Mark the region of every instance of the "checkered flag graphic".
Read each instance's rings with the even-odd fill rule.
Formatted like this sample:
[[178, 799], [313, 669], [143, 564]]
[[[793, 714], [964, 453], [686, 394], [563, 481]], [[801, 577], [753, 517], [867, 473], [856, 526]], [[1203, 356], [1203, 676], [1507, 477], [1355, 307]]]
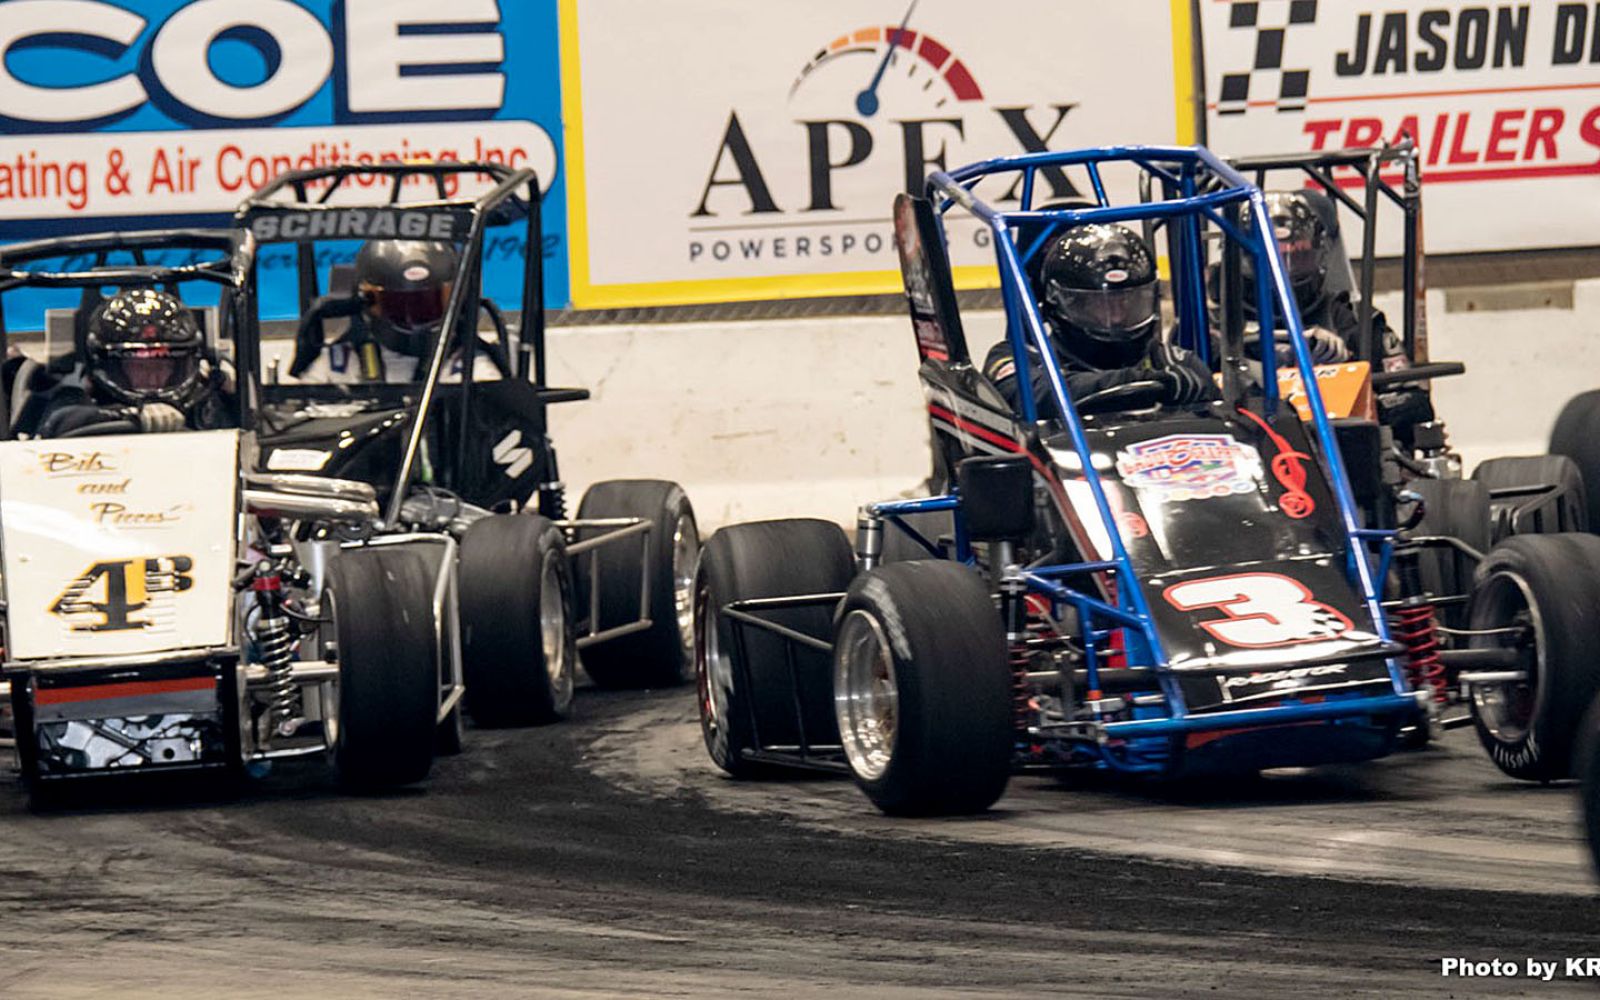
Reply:
[[1229, 29], [1253, 29], [1255, 33], [1254, 61], [1250, 71], [1223, 74], [1217, 108], [1220, 115], [1245, 113], [1253, 91], [1263, 100], [1273, 77], [1277, 77], [1276, 107], [1279, 112], [1303, 111], [1306, 107], [1310, 70], [1305, 68], [1285, 69], [1283, 65], [1285, 35], [1289, 26], [1315, 23], [1319, 0], [1232, 0]]

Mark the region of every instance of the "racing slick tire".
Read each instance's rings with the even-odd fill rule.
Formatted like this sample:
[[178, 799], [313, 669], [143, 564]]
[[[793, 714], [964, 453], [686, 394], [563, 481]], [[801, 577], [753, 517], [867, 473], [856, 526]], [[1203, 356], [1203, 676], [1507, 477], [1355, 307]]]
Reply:
[[[1479, 481], [1457, 479], [1418, 479], [1406, 483], [1406, 488], [1423, 497], [1424, 517], [1411, 534], [1453, 537], [1481, 553], [1491, 546], [1489, 488]], [[1453, 547], [1437, 546], [1424, 549], [1417, 556], [1417, 567], [1422, 587], [1435, 598], [1467, 595], [1471, 590], [1476, 560]], [[1448, 605], [1440, 609], [1439, 616], [1444, 625], [1460, 628], [1466, 621], [1466, 608], [1462, 605]]]
[[1481, 483], [1490, 491], [1540, 485], [1555, 487], [1557, 498], [1553, 507], [1541, 507], [1521, 524], [1516, 523], [1509, 508], [1505, 513], [1491, 512], [1491, 538], [1496, 543], [1513, 534], [1538, 534], [1586, 531], [1589, 527], [1587, 494], [1583, 477], [1578, 464], [1567, 456], [1558, 454], [1491, 458], [1482, 462], [1474, 470], [1472, 479]]
[[1574, 763], [1574, 768], [1581, 780], [1581, 801], [1584, 827], [1596, 872], [1600, 874], [1600, 698], [1597, 698], [1584, 719], [1582, 739]]
[[[746, 751], [757, 750], [756, 729], [769, 745], [797, 740], [796, 693], [790, 681], [787, 639], [749, 626], [741, 626], [737, 642], [732, 621], [720, 610], [735, 601], [785, 596], [843, 593], [854, 574], [854, 551], [839, 526], [822, 520], [796, 519], [732, 525], [718, 531], [706, 542], [695, 578], [693, 632], [697, 696], [703, 736], [708, 753], [719, 768], [735, 778], [751, 778], [771, 771], [746, 757]], [[832, 694], [828, 654], [798, 646], [793, 649], [795, 675], [814, 679], [808, 698], [801, 698], [805, 731], [811, 743], [832, 743]], [[763, 612], [762, 618], [824, 642], [832, 637], [835, 601], [822, 605]]]
[[[1499, 768], [1513, 778], [1546, 782], [1569, 777], [1583, 714], [1600, 693], [1600, 606], [1600, 537], [1579, 533], [1513, 536], [1492, 549], [1477, 569], [1468, 627], [1476, 631], [1519, 627], [1524, 633], [1517, 669], [1526, 672], [1523, 681], [1471, 685], [1469, 704], [1479, 740]], [[1505, 647], [1515, 641], [1502, 634], [1472, 635], [1472, 646], [1479, 648]]]
[[[584, 669], [598, 686], [609, 688], [672, 686], [686, 681], [692, 658], [692, 610], [694, 573], [701, 546], [693, 510], [682, 488], [675, 483], [657, 480], [615, 480], [595, 484], [586, 491], [579, 505], [578, 519], [639, 517], [649, 521], [650, 582], [649, 629], [597, 643], [582, 651]], [[644, 546], [636, 536], [607, 544], [594, 551], [593, 578], [588, 554], [576, 559], [574, 566], [580, 614], [597, 607], [597, 620], [590, 624], [595, 632], [637, 621], [640, 615], [640, 586]], [[598, 587], [598, 595], [591, 595], [591, 587]]]
[[433, 573], [422, 555], [396, 547], [373, 547], [344, 552], [329, 565], [323, 606], [331, 616], [337, 643], [338, 681], [337, 714], [331, 749], [341, 783], [352, 790], [368, 791], [413, 784], [427, 777], [434, 758], [440, 690], [440, 679], [432, 609]]
[[859, 577], [851, 586], [841, 608], [834, 650], [835, 709], [842, 745], [856, 783], [882, 812], [892, 815], [960, 815], [985, 811], [1002, 795], [1009, 779], [1014, 739], [1012, 681], [1002, 623], [982, 576], [963, 564], [944, 561], [916, 561], [882, 567]]
[[573, 701], [577, 655], [571, 619], [571, 586], [563, 530], [551, 520], [533, 514], [500, 514], [480, 519], [467, 530], [461, 544], [459, 585], [463, 638], [463, 670], [466, 709], [478, 726], [499, 727], [551, 722], [568, 717]]
[[1549, 443], [1549, 452], [1553, 455], [1562, 455], [1572, 459], [1579, 471], [1585, 487], [1588, 530], [1600, 529], [1600, 388], [1580, 393], [1566, 403], [1554, 424]]

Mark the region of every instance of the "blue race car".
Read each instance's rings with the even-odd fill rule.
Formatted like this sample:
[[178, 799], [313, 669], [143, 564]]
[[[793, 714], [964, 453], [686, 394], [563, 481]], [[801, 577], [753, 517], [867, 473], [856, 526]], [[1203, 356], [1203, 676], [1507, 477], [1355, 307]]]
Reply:
[[[695, 587], [695, 655], [702, 726], [712, 760], [737, 777], [789, 766], [849, 771], [877, 807], [891, 814], [956, 814], [988, 809], [1018, 769], [1079, 767], [1158, 776], [1356, 761], [1385, 756], [1420, 710], [1380, 602], [1395, 532], [1363, 527], [1260, 190], [1205, 148], [1119, 147], [994, 159], [929, 178], [925, 198], [900, 195], [894, 207], [896, 234], [935, 446], [954, 474], [943, 494], [862, 506], [854, 547], [831, 522], [795, 520], [738, 525], [718, 531], [705, 548]], [[1151, 221], [1164, 233], [1171, 270], [1172, 343], [1190, 351], [1216, 374], [1221, 398], [1170, 406], [1158, 381], [1133, 381], [1072, 399], [1048, 335], [1033, 277], [1040, 249], [1071, 226]], [[952, 284], [943, 219], [952, 209], [971, 214], [994, 236], [1011, 360], [1022, 386], [1043, 366], [1044, 399], [1024, 391], [1012, 406], [971, 361]], [[1256, 316], [1282, 317], [1313, 416], [1307, 423], [1281, 398], [1273, 351], [1250, 364], [1244, 349], [1246, 295]], [[1096, 194], [1092, 204], [1034, 209], [1033, 192], [1039, 170], [1082, 169]], [[1101, 173], [1107, 169], [1143, 172], [1158, 195], [1147, 202], [1112, 205]], [[1220, 339], [1208, 316], [1204, 246], [1220, 251]], [[1020, 209], [998, 210], [974, 192], [1020, 181]], [[924, 558], [886, 560], [885, 535], [902, 535]], [[945, 512], [951, 531], [931, 538], [912, 522], [931, 512]]]

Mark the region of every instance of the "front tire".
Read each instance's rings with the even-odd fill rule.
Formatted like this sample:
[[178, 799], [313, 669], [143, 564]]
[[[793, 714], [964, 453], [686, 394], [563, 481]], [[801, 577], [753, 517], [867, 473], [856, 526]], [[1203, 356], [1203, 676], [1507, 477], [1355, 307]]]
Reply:
[[329, 565], [324, 605], [331, 613], [338, 646], [338, 706], [331, 750], [341, 783], [355, 790], [368, 791], [413, 784], [427, 777], [434, 757], [440, 689], [432, 606], [432, 576], [427, 561], [419, 554], [395, 547], [375, 547], [344, 552]]
[[1471, 686], [1471, 712], [1480, 741], [1498, 767], [1513, 778], [1546, 782], [1568, 777], [1583, 714], [1600, 689], [1600, 537], [1585, 534], [1516, 535], [1495, 547], [1479, 567], [1471, 604], [1470, 627], [1474, 630], [1518, 629], [1525, 637], [1518, 641], [1508, 634], [1474, 636], [1475, 648], [1516, 646], [1520, 651], [1518, 667], [1526, 675], [1523, 681]]
[[[649, 629], [591, 645], [583, 651], [584, 668], [597, 685], [608, 688], [674, 686], [686, 680], [692, 659], [693, 579], [701, 545], [693, 510], [682, 488], [675, 483], [655, 480], [620, 480], [597, 483], [584, 493], [577, 519], [642, 518], [650, 522], [650, 599], [646, 611], [652, 623]], [[637, 621], [641, 610], [640, 593], [644, 547], [636, 536], [604, 545], [593, 553], [597, 571], [591, 578], [589, 554], [579, 557], [574, 567], [581, 609], [591, 607], [591, 588], [597, 587], [598, 618], [590, 626], [597, 631]]]
[[1013, 746], [1011, 677], [1002, 623], [982, 577], [965, 565], [941, 561], [917, 561], [881, 567], [855, 580], [844, 602], [834, 649], [835, 708], [842, 744], [857, 784], [881, 811], [893, 815], [955, 815], [982, 812], [998, 800], [1008, 783]]
[[[797, 741], [796, 695], [789, 676], [787, 640], [751, 626], [740, 626], [742, 643], [735, 640], [735, 624], [721, 612], [727, 604], [750, 599], [843, 592], [854, 572], [854, 552], [838, 525], [819, 520], [797, 519], [733, 525], [716, 532], [705, 545], [696, 579], [693, 628], [697, 690], [703, 738], [711, 759], [724, 771], [737, 778], [757, 777], [764, 769], [745, 754], [758, 749], [757, 734], [768, 745]], [[797, 646], [793, 649], [795, 673], [807, 685], [800, 699], [807, 738], [812, 744], [833, 742], [830, 685], [826, 654]], [[763, 618], [823, 641], [832, 636], [833, 605], [763, 611]]]
[[572, 707], [577, 657], [570, 615], [571, 589], [563, 532], [554, 522], [534, 514], [503, 514], [483, 518], [470, 526], [461, 544], [459, 589], [463, 632], [463, 665], [466, 708], [478, 725], [499, 727], [551, 722], [568, 717]]

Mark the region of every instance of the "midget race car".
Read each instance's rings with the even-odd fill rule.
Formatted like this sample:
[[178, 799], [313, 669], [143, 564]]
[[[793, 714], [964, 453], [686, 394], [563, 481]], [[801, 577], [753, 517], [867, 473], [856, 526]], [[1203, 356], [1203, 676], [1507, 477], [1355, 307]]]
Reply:
[[[356, 479], [374, 488], [388, 525], [446, 534], [460, 542], [459, 578], [466, 708], [477, 722], [498, 725], [549, 720], [568, 714], [578, 659], [592, 680], [604, 686], [668, 685], [688, 677], [689, 591], [700, 542], [692, 505], [676, 482], [622, 479], [594, 484], [582, 495], [575, 518], [567, 518], [565, 493], [546, 419], [549, 405], [588, 399], [587, 389], [548, 386], [543, 305], [543, 244], [538, 181], [532, 171], [472, 163], [409, 163], [320, 168], [283, 174], [241, 204], [236, 218], [267, 250], [281, 243], [292, 249], [294, 266], [276, 280], [292, 277], [300, 315], [293, 337], [253, 342], [244, 349], [259, 360], [264, 469]], [[353, 286], [350, 266], [322, 262], [352, 255], [359, 241], [418, 237], [459, 247], [441, 327], [454, 335], [436, 338], [426, 356], [389, 358], [380, 378], [362, 372], [360, 352], [373, 344], [351, 344], [354, 324], [370, 303], [371, 291]], [[516, 245], [527, 247], [519, 284], [500, 291], [513, 297], [523, 322], [514, 326], [483, 284], [484, 247]], [[505, 615], [507, 606], [538, 609], [529, 616]]]
[[[0, 455], [0, 528], [5, 596], [3, 672], [23, 781], [36, 801], [81, 778], [134, 771], [213, 771], [234, 775], [253, 765], [289, 757], [330, 757], [347, 787], [373, 789], [416, 782], [430, 771], [439, 725], [452, 711], [461, 691], [441, 624], [450, 576], [439, 576], [443, 547], [438, 536], [377, 529], [380, 515], [372, 488], [354, 481], [259, 471], [256, 415], [247, 371], [235, 371], [231, 357], [253, 311], [255, 242], [247, 233], [194, 230], [67, 237], [0, 248], [0, 293], [23, 288], [68, 290], [77, 304], [61, 310], [63, 350], [47, 328], [43, 366], [36, 358], [6, 368], [12, 376]], [[142, 434], [130, 415], [113, 411], [60, 437], [40, 438], [13, 424], [81, 353], [88, 316], [111, 292], [154, 287], [179, 296], [198, 318], [225, 406], [219, 429]]]
[[[895, 229], [929, 414], [954, 475], [944, 495], [866, 504], [860, 513], [854, 547], [831, 522], [779, 521], [726, 527], [706, 543], [695, 588], [695, 649], [702, 730], [714, 763], [737, 777], [783, 766], [847, 770], [880, 810], [913, 815], [986, 810], [1017, 769], [1082, 767], [1158, 777], [1366, 760], [1388, 754], [1422, 709], [1382, 606], [1381, 584], [1395, 532], [1363, 525], [1259, 189], [1204, 148], [1120, 147], [1000, 158], [929, 177], [926, 199], [902, 195], [895, 204]], [[1172, 269], [1173, 338], [1221, 373], [1222, 401], [1185, 407], [1160, 406], [1161, 386], [1141, 381], [1070, 400], [1041, 316], [1028, 267], [1053, 234], [1076, 224], [1160, 219]], [[942, 216], [959, 208], [993, 232], [1011, 353], [1023, 386], [1040, 363], [1052, 389], [1044, 412], [1024, 392], [1015, 411], [971, 362], [951, 279]], [[1244, 295], [1262, 317], [1281, 316], [1309, 405], [1307, 422], [1282, 397], [1272, 350], [1252, 375], [1244, 350]], [[1038, 170], [1071, 167], [1086, 171], [1097, 199], [1088, 207], [1034, 209], [1031, 198]], [[1101, 176], [1106, 169], [1143, 171], [1161, 196], [1144, 204], [1112, 205]], [[1209, 237], [1221, 245], [1221, 340], [1214, 352], [1201, 247]], [[884, 563], [884, 533], [900, 531], [934, 558]], [[952, 538], [927, 538], [906, 520], [933, 510], [952, 514]], [[979, 192], [1020, 181], [1021, 209], [998, 211]], [[1253, 287], [1245, 288], [1241, 260], [1253, 262]]]
[[[1365, 526], [1395, 532], [1382, 586], [1392, 635], [1409, 648], [1405, 663], [1413, 687], [1430, 693], [1429, 712], [1404, 731], [1406, 746], [1423, 747], [1437, 730], [1473, 725], [1484, 748], [1501, 768], [1517, 778], [1565, 777], [1584, 697], [1552, 701], [1536, 736], [1530, 728], [1538, 681], [1521, 666], [1522, 656], [1510, 647], [1526, 643], [1523, 629], [1504, 608], [1473, 612], [1473, 600], [1483, 591], [1488, 605], [1502, 605], [1487, 581], [1507, 559], [1563, 560], [1560, 553], [1586, 541], [1532, 537], [1586, 532], [1590, 514], [1580, 462], [1585, 433], [1557, 433], [1548, 455], [1495, 457], [1479, 462], [1468, 477], [1431, 402], [1428, 380], [1465, 373], [1463, 364], [1430, 360], [1421, 229], [1422, 202], [1417, 150], [1408, 140], [1395, 146], [1235, 159], [1231, 163], [1265, 189], [1293, 190], [1316, 211], [1331, 244], [1326, 295], [1348, 295], [1359, 324], [1350, 363], [1315, 368]], [[1398, 330], [1390, 334], [1374, 302], [1383, 207], [1401, 218]], [[1392, 427], [1397, 391], [1430, 399], [1421, 413]], [[1282, 391], [1306, 410], [1298, 372], [1280, 373]], [[1344, 233], [1360, 233], [1359, 268], [1352, 268]], [[1573, 424], [1582, 399], [1570, 403], [1564, 421]], [[1385, 351], [1385, 336], [1397, 337], [1400, 351]]]

